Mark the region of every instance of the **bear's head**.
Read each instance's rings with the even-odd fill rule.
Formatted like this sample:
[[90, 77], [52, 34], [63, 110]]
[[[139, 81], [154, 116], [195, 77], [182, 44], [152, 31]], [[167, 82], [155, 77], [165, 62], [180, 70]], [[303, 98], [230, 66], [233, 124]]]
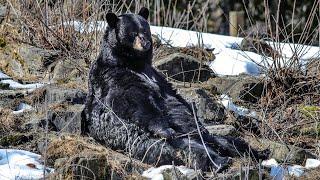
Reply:
[[102, 47], [105, 49], [109, 49], [109, 55], [112, 51], [112, 54], [116, 57], [114, 61], [123, 61], [121, 62], [115, 62], [118, 64], [128, 64], [135, 65], [141, 63], [151, 64], [152, 54], [152, 41], [149, 23], [147, 21], [149, 14], [149, 10], [146, 8], [141, 8], [138, 14], [123, 14], [118, 16], [113, 13], [107, 13], [106, 17], [108, 25], [104, 38], [104, 42], [106, 47]]

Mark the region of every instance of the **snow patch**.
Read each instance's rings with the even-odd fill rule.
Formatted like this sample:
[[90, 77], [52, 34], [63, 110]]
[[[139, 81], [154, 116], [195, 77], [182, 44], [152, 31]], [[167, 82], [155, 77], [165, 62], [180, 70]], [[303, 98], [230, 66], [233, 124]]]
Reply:
[[18, 115], [16, 114], [20, 114], [24, 112], [25, 111], [32, 110], [33, 109], [32, 106], [29, 105], [25, 103], [20, 103], [16, 109], [17, 110], [15, 110], [11, 113]]
[[5, 180], [28, 179], [32, 180], [33, 179], [42, 179], [44, 174], [44, 169], [46, 175], [55, 171], [51, 168], [45, 167], [42, 164], [40, 155], [30, 152], [22, 150], [8, 149], [0, 149], [0, 179]]
[[232, 101], [232, 99], [227, 95], [223, 94], [219, 97], [221, 97], [220, 103], [221, 101], [222, 104], [226, 109], [231, 111], [237, 114], [238, 115], [242, 116], [251, 117], [255, 118], [257, 116], [255, 111], [250, 111], [249, 109], [235, 105]]
[[262, 161], [261, 165], [266, 167], [270, 167], [269, 168], [273, 166], [278, 166], [279, 165], [275, 159], [274, 158], [270, 158], [272, 159]]
[[2, 72], [0, 70], [0, 80], [11, 79], [11, 78]]
[[306, 161], [305, 168], [309, 169], [316, 168], [320, 166], [320, 160], [315, 159], [311, 159], [309, 157]]
[[304, 173], [305, 168], [303, 166], [299, 165], [292, 165], [294, 166], [289, 166], [287, 167], [289, 175], [292, 176], [299, 177], [303, 175]]
[[9, 88], [12, 89], [34, 89], [39, 88], [44, 86], [44, 84], [40, 83], [26, 84], [22, 84], [10, 79], [6, 79], [8, 80], [1, 80], [0, 82], [4, 84], [9, 84]]
[[283, 180], [286, 174], [287, 175], [298, 177], [301, 177], [304, 173], [306, 169], [315, 168], [319, 167], [320, 165], [320, 161], [316, 159], [307, 159], [306, 162], [305, 166], [297, 165], [287, 165], [289, 166], [279, 165], [278, 162], [274, 159], [273, 158], [271, 159], [262, 161], [262, 166], [266, 167], [271, 168], [270, 173], [271, 176], [276, 180]]
[[156, 168], [154, 167], [150, 168], [142, 173], [142, 176], [152, 180], [164, 180], [163, 173], [166, 170], [170, 170], [174, 168], [175, 168], [181, 172], [181, 173], [187, 177], [187, 179], [192, 179], [196, 177], [197, 176], [197, 172], [195, 170], [187, 168], [184, 166], [178, 166], [168, 165], [164, 165]]
[[[263, 73], [263, 69], [267, 70], [274, 63], [271, 57], [262, 56], [252, 52], [239, 50], [243, 38], [208, 33], [204, 33], [168, 27], [154, 26], [150, 26], [151, 33], [158, 35], [163, 43], [167, 43], [175, 47], [182, 47], [202, 45], [205, 47], [214, 49], [213, 53], [215, 54], [216, 58], [211, 64], [210, 66], [215, 73], [220, 76], [227, 75], [232, 75], [247, 74], [256, 76]], [[269, 45], [282, 54], [282, 57], [280, 63], [283, 66], [289, 61], [292, 56], [297, 56], [301, 61], [301, 65], [305, 64], [304, 60], [308, 60], [311, 58], [315, 58], [320, 56], [320, 47], [310, 46], [298, 44], [286, 43], [277, 43], [266, 41]], [[74, 29], [80, 32], [104, 31], [108, 24], [104, 21], [98, 21], [84, 24], [84, 23], [77, 21], [65, 22], [65, 25], [69, 25], [74, 27]]]

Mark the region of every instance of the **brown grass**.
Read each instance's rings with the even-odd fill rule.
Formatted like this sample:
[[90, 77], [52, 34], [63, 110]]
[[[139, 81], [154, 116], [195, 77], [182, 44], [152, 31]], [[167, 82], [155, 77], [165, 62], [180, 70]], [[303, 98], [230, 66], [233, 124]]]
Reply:
[[[118, 175], [125, 177], [129, 177], [133, 178], [136, 176], [133, 169], [145, 169], [151, 166], [140, 163], [139, 161], [130, 159], [124, 155], [117, 152], [111, 150], [103, 146], [93, 142], [90, 139], [77, 136], [68, 135], [64, 135], [59, 138], [54, 139], [49, 143], [47, 153], [47, 158], [50, 160], [55, 160], [59, 158], [67, 158], [65, 162], [62, 167], [58, 167], [56, 176], [58, 177], [62, 173], [63, 177], [68, 179], [73, 177], [73, 172], [72, 167], [77, 166], [81, 168], [82, 164], [80, 162], [77, 162], [79, 158], [85, 159], [89, 162], [93, 160], [98, 164], [100, 164], [98, 168], [103, 172], [94, 172], [97, 173], [102, 173], [98, 175], [107, 175], [101, 170], [104, 169], [110, 172], [114, 172]], [[128, 173], [128, 170], [132, 172], [133, 173]], [[73, 164], [75, 163], [79, 163], [81, 164]]]

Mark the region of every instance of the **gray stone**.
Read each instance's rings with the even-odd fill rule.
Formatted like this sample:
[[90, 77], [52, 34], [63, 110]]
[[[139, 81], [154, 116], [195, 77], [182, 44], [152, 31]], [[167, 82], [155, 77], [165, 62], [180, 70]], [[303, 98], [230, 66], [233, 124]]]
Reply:
[[316, 58], [308, 60], [308, 62], [306, 66], [306, 76], [318, 76], [320, 71], [320, 58]]
[[260, 99], [264, 92], [264, 84], [260, 77], [254, 77], [247, 75], [241, 74], [243, 75], [235, 76], [227, 76], [221, 77], [211, 78], [207, 83], [217, 88], [217, 92], [220, 94], [227, 94], [235, 101], [241, 100], [249, 102], [256, 103]]
[[269, 158], [273, 158], [277, 160], [277, 162], [284, 163], [282, 162], [293, 164], [303, 164], [306, 158], [316, 158], [316, 156], [310, 152], [306, 150], [296, 146], [284, 144], [279, 142], [272, 141], [267, 139], [258, 139], [250, 137], [246, 137], [248, 138], [247, 140], [253, 147], [258, 149], [261, 150], [268, 148], [270, 152]]
[[0, 3], [0, 24], [1, 24], [5, 17], [7, 11], [6, 8], [7, 10], [6, 6], [2, 6]]
[[42, 76], [44, 73], [45, 67], [49, 64], [50, 64], [56, 60], [60, 52], [61, 51], [55, 51], [42, 49], [37, 47], [26, 45], [24, 45], [19, 48], [19, 56], [20, 54], [22, 60], [24, 60], [24, 66], [28, 67], [29, 71], [29, 73], [38, 76]]
[[45, 128], [46, 124], [46, 119], [32, 119], [31, 121], [27, 122], [22, 125], [22, 129], [26, 131], [37, 130], [39, 128]]
[[81, 125], [82, 119], [81, 114], [83, 110], [84, 106], [85, 105], [72, 105], [62, 108], [52, 108], [52, 109], [48, 111], [48, 119], [51, 124], [55, 127], [56, 131], [63, 132], [65, 132], [75, 134], [81, 134]]
[[275, 50], [267, 43], [263, 40], [255, 38], [249, 37], [247, 37], [243, 39], [240, 46], [240, 49], [244, 51], [249, 51], [254, 52], [263, 56], [274, 57], [279, 57], [280, 55], [280, 53], [279, 53]]
[[0, 51], [0, 60], [2, 64], [3, 62], [4, 67], [3, 71], [14, 78], [17, 78], [21, 80], [30, 80], [34, 81], [39, 79], [43, 79], [46, 73], [46, 68], [45, 63], [48, 61], [54, 61], [53, 59], [57, 58], [60, 52], [56, 51], [47, 50], [39, 48], [26, 44], [22, 44], [10, 43], [10, 45]]
[[[0, 107], [4, 108], [8, 108], [12, 110], [14, 110], [16, 105], [17, 101], [22, 100], [28, 93], [28, 91], [26, 90], [11, 90], [1, 89], [0, 87]], [[1, 83], [0, 85], [1, 87]]]
[[56, 103], [60, 103], [67, 102], [73, 104], [84, 104], [86, 97], [86, 93], [78, 89], [73, 89], [60, 87], [54, 86], [50, 86], [46, 88], [47, 103], [48, 102], [49, 104]]
[[158, 60], [154, 62], [154, 66], [161, 71], [170, 79], [171, 79], [182, 82], [200, 82], [207, 81], [209, 78], [214, 77], [214, 74], [207, 64], [204, 63], [191, 56], [180, 53], [175, 53]]
[[200, 120], [202, 120], [206, 123], [216, 123], [220, 121], [222, 121], [226, 118], [225, 109], [222, 105], [215, 100], [213, 95], [209, 93], [201, 88], [181, 88], [177, 89], [178, 93], [188, 102], [190, 103], [194, 102], [196, 106], [197, 111], [197, 115]]
[[236, 128], [234, 126], [230, 125], [227, 125], [224, 124], [220, 125], [214, 125], [206, 126], [206, 128], [209, 132], [209, 133], [213, 135], [228, 136], [235, 135], [236, 133]]

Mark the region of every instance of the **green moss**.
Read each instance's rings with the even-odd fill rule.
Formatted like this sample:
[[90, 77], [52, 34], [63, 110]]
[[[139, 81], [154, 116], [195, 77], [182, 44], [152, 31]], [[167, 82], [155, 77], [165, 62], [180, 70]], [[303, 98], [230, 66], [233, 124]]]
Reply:
[[300, 107], [299, 108], [299, 112], [306, 116], [306, 117], [310, 118], [314, 118], [320, 115], [320, 106], [302, 106]]
[[6, 40], [2, 37], [0, 37], [0, 48], [4, 48], [7, 44]]

